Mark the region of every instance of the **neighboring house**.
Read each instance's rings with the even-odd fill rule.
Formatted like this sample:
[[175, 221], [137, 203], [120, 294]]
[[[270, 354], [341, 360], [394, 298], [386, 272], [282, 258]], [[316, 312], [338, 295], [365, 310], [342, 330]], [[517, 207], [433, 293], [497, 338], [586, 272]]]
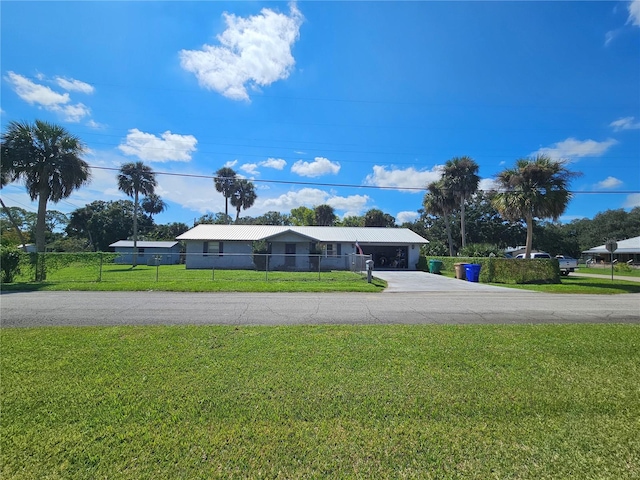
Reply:
[[[161, 264], [165, 265], [176, 264], [180, 263], [180, 243], [177, 241], [137, 241], [137, 248], [138, 252], [137, 259], [138, 264], [143, 264], [152, 265]], [[108, 245], [121, 255], [117, 258], [114, 263], [127, 264], [133, 264], [133, 250], [134, 242], [127, 240], [121, 240]]]
[[[617, 248], [612, 256], [619, 262], [623, 262], [633, 264], [640, 264], [640, 236], [639, 236], [623, 240], [617, 242]], [[611, 262], [611, 256], [606, 247], [606, 245], [601, 245], [582, 252], [582, 253], [598, 262], [603, 261]]]
[[374, 267], [416, 270], [421, 246], [429, 241], [408, 229], [402, 228], [352, 227], [240, 225], [222, 225], [200, 224], [176, 238], [186, 243], [186, 269], [204, 268], [239, 269], [254, 269], [253, 242], [267, 242], [269, 270], [289, 270], [308, 271], [318, 268], [318, 255], [321, 269], [350, 270], [356, 254], [370, 255], [374, 262]]
[[36, 245], [32, 243], [27, 243], [29, 244], [21, 244], [16, 247], [18, 249], [25, 252], [30, 253], [34, 253], [38, 250], [36, 250]]

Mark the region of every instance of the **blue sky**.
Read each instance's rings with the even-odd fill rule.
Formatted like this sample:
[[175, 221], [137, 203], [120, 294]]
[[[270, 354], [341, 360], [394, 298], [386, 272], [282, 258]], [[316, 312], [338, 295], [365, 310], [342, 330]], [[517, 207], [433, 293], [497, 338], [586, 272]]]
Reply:
[[[480, 166], [481, 188], [491, 188], [494, 176], [520, 158], [543, 153], [570, 161], [570, 168], [584, 174], [571, 184], [575, 194], [562, 220], [594, 216], [600, 210], [640, 206], [640, 1], [566, 2], [338, 2], [1, 2], [1, 120], [3, 132], [8, 122], [41, 119], [61, 124], [87, 144], [86, 161], [94, 167], [92, 183], [51, 208], [69, 212], [92, 201], [126, 199], [117, 189], [114, 171], [124, 162], [143, 160], [158, 173], [158, 191], [170, 208], [155, 218], [158, 223], [180, 221], [190, 225], [197, 216], [224, 211], [224, 198], [215, 190], [211, 176], [220, 168], [227, 165], [255, 183], [258, 196], [255, 206], [240, 214], [254, 216], [273, 210], [285, 213], [298, 206], [332, 205], [340, 218], [378, 208], [404, 222], [416, 219], [426, 184], [438, 178], [441, 165], [454, 156], [470, 155]], [[36, 211], [21, 185], [12, 185], [2, 190], [4, 202]]]

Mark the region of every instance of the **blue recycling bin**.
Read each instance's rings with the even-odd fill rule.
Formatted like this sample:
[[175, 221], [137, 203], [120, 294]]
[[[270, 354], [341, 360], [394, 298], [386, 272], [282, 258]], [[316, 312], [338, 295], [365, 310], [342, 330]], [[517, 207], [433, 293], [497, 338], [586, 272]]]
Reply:
[[470, 282], [479, 282], [479, 277], [481, 268], [481, 264], [466, 264], [465, 267], [466, 279]]

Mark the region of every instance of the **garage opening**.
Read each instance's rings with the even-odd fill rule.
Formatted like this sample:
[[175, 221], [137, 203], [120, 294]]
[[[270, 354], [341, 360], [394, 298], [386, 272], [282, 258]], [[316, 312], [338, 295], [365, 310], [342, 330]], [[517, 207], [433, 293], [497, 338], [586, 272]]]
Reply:
[[363, 246], [363, 253], [372, 255], [375, 269], [408, 269], [408, 246]]

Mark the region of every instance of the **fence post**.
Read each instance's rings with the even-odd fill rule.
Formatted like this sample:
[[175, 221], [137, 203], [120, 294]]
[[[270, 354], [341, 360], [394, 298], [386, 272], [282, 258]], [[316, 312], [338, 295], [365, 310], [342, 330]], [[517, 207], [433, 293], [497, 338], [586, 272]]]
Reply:
[[99, 252], [99, 256], [100, 260], [99, 265], [99, 273], [98, 282], [101, 282], [102, 278], [103, 260], [103, 252]]
[[264, 254], [266, 255], [265, 268], [265, 281], [268, 281], [268, 274], [269, 260], [269, 256], [268, 254]]
[[321, 280], [320, 273], [320, 267], [322, 256], [320, 255], [318, 255], [318, 278], [319, 282]]

